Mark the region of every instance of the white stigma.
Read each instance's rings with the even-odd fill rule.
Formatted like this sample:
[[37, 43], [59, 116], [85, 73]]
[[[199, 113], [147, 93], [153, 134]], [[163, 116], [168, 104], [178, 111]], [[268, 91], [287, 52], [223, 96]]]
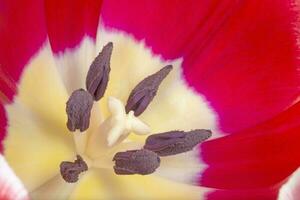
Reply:
[[128, 137], [128, 135], [132, 132], [138, 135], [144, 135], [150, 133], [150, 127], [143, 122], [141, 120], [134, 116], [134, 111], [130, 111], [127, 115], [126, 113], [125, 108], [122, 102], [116, 98], [113, 97], [109, 97], [108, 102], [108, 107], [111, 113], [111, 116], [106, 120], [110, 120], [110, 123], [109, 123], [111, 127], [108, 133], [107, 142], [108, 142], [108, 146], [112, 146], [113, 145], [120, 140], [122, 140]]
[[115, 146], [123, 141], [128, 137], [131, 132], [138, 135], [144, 135], [150, 133], [150, 127], [143, 122], [135, 116], [133, 111], [130, 111], [127, 115], [126, 113], [124, 104], [118, 99], [113, 97], [108, 97], [108, 109], [111, 115], [101, 123], [97, 129], [93, 132], [91, 134], [89, 138], [87, 144], [85, 154], [92, 159], [97, 159], [104, 156], [109, 147]]

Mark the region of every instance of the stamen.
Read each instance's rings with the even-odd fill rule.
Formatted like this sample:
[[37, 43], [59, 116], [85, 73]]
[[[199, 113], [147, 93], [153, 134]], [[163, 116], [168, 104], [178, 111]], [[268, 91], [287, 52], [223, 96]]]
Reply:
[[68, 116], [67, 126], [70, 131], [75, 131], [76, 129], [80, 129], [81, 133], [82, 132], [89, 128], [90, 119], [90, 115], [93, 103], [93, 99], [91, 95], [86, 91], [82, 89], [78, 89], [73, 92], [67, 102], [66, 108], [66, 112]]
[[83, 172], [88, 170], [88, 167], [84, 160], [83, 160], [81, 156], [77, 155], [77, 159], [74, 162], [64, 161], [60, 164], [60, 172], [62, 177], [65, 181], [69, 183], [73, 183], [78, 181], [79, 174]]
[[148, 150], [143, 149], [141, 150], [133, 150], [124, 152], [120, 152], [116, 153], [113, 159], [115, 162], [114, 170], [116, 174], [123, 175], [138, 174], [145, 175], [153, 173], [159, 166], [160, 164], [160, 159], [157, 154], [153, 152]]
[[159, 87], [161, 83], [166, 77], [172, 69], [172, 65], [168, 65], [163, 68], [159, 71], [149, 76], [140, 82], [131, 92], [126, 105], [126, 113], [129, 113], [129, 111], [133, 110], [135, 116], [138, 116], [143, 113], [155, 96]]
[[197, 130], [193, 130], [188, 132], [180, 131], [172, 131], [158, 134], [150, 135], [146, 140], [146, 142], [144, 146], [144, 149], [148, 149], [148, 150], [156, 152], [159, 156], [167, 156], [174, 155], [192, 150], [197, 144], [206, 140], [210, 137], [212, 133], [210, 130], [198, 129]]
[[109, 81], [110, 65], [110, 61], [113, 48], [113, 44], [114, 43], [110, 42], [104, 46], [102, 50], [92, 63], [87, 74], [86, 83], [86, 87], [88, 92], [93, 96], [94, 100], [98, 101], [102, 98], [104, 94]]

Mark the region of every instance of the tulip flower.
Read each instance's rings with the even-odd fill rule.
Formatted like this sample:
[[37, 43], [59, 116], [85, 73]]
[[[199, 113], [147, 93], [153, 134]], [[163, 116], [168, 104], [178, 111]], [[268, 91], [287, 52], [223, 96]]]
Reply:
[[2, 0], [0, 7], [0, 199], [171, 199], [246, 200], [299, 199], [300, 129], [299, 3], [295, 0], [184, 0], [60, 0]]

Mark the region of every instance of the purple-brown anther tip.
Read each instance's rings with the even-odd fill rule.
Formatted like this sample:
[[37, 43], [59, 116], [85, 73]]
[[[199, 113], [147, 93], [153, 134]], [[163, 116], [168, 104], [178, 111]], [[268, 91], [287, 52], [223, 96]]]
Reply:
[[150, 135], [146, 140], [146, 142], [144, 146], [144, 149], [148, 149], [148, 150], [156, 152], [159, 156], [167, 156], [174, 155], [192, 150], [196, 145], [206, 140], [210, 137], [211, 137], [212, 133], [210, 130], [198, 129], [197, 130], [193, 130], [188, 132], [180, 131], [171, 131], [163, 133]]
[[104, 46], [102, 50], [92, 63], [87, 74], [86, 83], [86, 87], [88, 92], [93, 96], [94, 100], [98, 101], [99, 100], [103, 97], [108, 84], [109, 79], [110, 67], [110, 61], [113, 48], [113, 44], [114, 43], [110, 42]]
[[71, 183], [77, 182], [79, 177], [79, 174], [83, 172], [88, 170], [88, 167], [84, 160], [83, 160], [81, 156], [77, 155], [77, 159], [74, 162], [64, 161], [60, 164], [60, 172], [62, 177], [66, 182]]
[[137, 174], [144, 175], [150, 174], [152, 173], [159, 167], [160, 163], [160, 159], [156, 153], [145, 149], [141, 149], [143, 150], [134, 150], [123, 152], [119, 152], [114, 156], [113, 161], [115, 161], [115, 163], [114, 170], [116, 174], [123, 175]]
[[93, 103], [93, 99], [89, 92], [86, 91], [82, 89], [80, 89], [74, 91], [69, 98], [69, 99], [66, 104], [66, 112], [68, 117], [67, 126], [70, 131], [74, 131], [78, 129], [82, 132], [88, 129], [90, 121], [90, 116]]
[[173, 68], [172, 65], [168, 65], [163, 68], [157, 72], [147, 77], [139, 83], [137, 85], [131, 92], [127, 101], [125, 108], [128, 114], [131, 110], [134, 111], [134, 116], [138, 116], [144, 112], [155, 96], [157, 92], [162, 81], [163, 81]]

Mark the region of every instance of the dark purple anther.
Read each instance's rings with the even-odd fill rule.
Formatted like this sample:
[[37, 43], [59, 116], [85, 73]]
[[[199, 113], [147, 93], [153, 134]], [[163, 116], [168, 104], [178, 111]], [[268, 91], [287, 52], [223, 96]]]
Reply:
[[71, 95], [69, 99], [66, 104], [66, 112], [68, 117], [67, 126], [70, 131], [74, 131], [79, 128], [81, 132], [89, 128], [91, 110], [93, 105], [93, 99], [89, 92], [86, 91], [82, 89], [78, 89], [80, 90], [75, 90]]
[[102, 50], [92, 63], [87, 74], [86, 83], [86, 87], [88, 92], [93, 96], [94, 100], [98, 101], [99, 100], [103, 97], [108, 84], [109, 79], [110, 67], [110, 61], [113, 48], [113, 44], [114, 43], [110, 42], [104, 46]]
[[168, 65], [163, 68], [159, 71], [149, 76], [140, 82], [132, 91], [127, 101], [127, 103], [125, 108], [127, 113], [132, 110], [133, 111], [135, 116], [139, 116], [148, 106], [155, 96], [160, 85], [162, 81], [163, 81], [173, 68], [172, 65]]
[[145, 175], [153, 173], [159, 166], [160, 164], [160, 159], [157, 154], [153, 152], [148, 150], [143, 149], [141, 150], [133, 150], [124, 152], [120, 152], [116, 153], [113, 159], [115, 162], [114, 170], [116, 174], [123, 175], [138, 174]]
[[210, 130], [198, 129], [197, 130], [193, 130], [188, 132], [180, 131], [173, 131], [157, 134], [150, 135], [146, 140], [146, 142], [144, 146], [144, 149], [148, 149], [148, 150], [156, 152], [159, 156], [167, 156], [174, 155], [192, 150], [196, 145], [208, 139], [212, 134]]
[[88, 170], [88, 167], [84, 160], [78, 155], [77, 154], [77, 158], [74, 162], [64, 161], [60, 164], [60, 172], [62, 177], [65, 181], [69, 183], [73, 183], [78, 181], [79, 174], [83, 172]]

